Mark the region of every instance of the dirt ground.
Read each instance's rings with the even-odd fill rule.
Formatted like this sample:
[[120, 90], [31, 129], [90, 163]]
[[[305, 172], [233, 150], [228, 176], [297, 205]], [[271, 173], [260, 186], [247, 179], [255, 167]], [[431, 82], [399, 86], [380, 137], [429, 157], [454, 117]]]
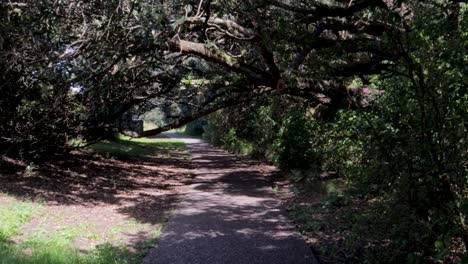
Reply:
[[165, 223], [178, 201], [179, 195], [192, 178], [192, 171], [189, 154], [185, 151], [180, 151], [171, 157], [163, 156], [132, 157], [124, 160], [119, 160], [88, 153], [76, 153], [67, 159], [44, 164], [28, 169], [19, 170], [12, 167], [0, 169], [0, 202], [7, 203], [16, 200], [30, 200], [42, 205], [41, 213], [21, 228], [22, 235], [17, 238], [18, 242], [29, 237], [62, 232], [76, 235], [72, 245], [85, 252], [96, 245], [108, 242], [126, 248], [131, 251], [139, 249], [146, 240]]

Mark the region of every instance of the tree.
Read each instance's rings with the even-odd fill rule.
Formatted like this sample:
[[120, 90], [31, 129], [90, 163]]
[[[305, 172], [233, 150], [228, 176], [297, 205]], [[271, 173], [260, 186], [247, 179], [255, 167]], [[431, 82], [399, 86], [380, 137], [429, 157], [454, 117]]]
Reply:
[[[386, 71], [395, 71], [395, 65], [401, 62], [402, 57], [401, 50], [395, 48], [396, 42], [405, 32], [405, 23], [411, 16], [407, 5], [388, 3], [381, 1], [358, 1], [351, 4], [337, 1], [330, 4], [306, 1], [291, 1], [287, 2], [273, 1], [188, 1], [185, 7], [185, 13], [175, 21], [176, 32], [172, 38], [168, 40], [170, 51], [198, 57], [223, 67], [227, 71], [220, 74], [240, 78], [243, 82], [239, 83], [233, 82], [238, 86], [243, 85], [245, 92], [273, 93], [278, 90], [281, 94], [303, 98], [311, 106], [324, 105], [332, 109], [360, 107], [367, 106], [373, 96], [382, 93], [362, 87], [351, 89], [347, 88], [356, 75], [362, 78], [364, 83], [368, 82], [369, 75]], [[153, 133], [160, 133], [162, 129], [156, 129]]]
[[[99, 139], [102, 134], [115, 132], [114, 121], [127, 110], [135, 106], [144, 110], [155, 107], [164, 108], [172, 104], [184, 110], [169, 116], [170, 124], [142, 134], [146, 137], [176, 127], [223, 108], [252, 100], [261, 96], [281, 95], [302, 98], [304, 104], [333, 112], [341, 108], [367, 107], [383, 91], [366, 88], [372, 75], [382, 73], [389, 75], [400, 74], [408, 46], [404, 41], [414, 17], [411, 1], [387, 1], [375, 0], [316, 2], [298, 0], [292, 1], [230, 1], [226, 0], [212, 1], [159, 1], [123, 0], [114, 2], [102, 1], [23, 1], [2, 3], [3, 61], [3, 90], [8, 92], [1, 106], [7, 113], [14, 112], [20, 104], [34, 112], [40, 109], [19, 98], [27, 94], [35, 104], [54, 105], [49, 102], [62, 97], [60, 104], [71, 112], [63, 120], [61, 146], [67, 138], [83, 135], [90, 140]], [[6, 136], [15, 134], [13, 123], [34, 125], [35, 116], [18, 121], [12, 116], [6, 116], [2, 123], [7, 124], [2, 130]], [[23, 137], [18, 132], [18, 139], [4, 139], [7, 150]], [[50, 100], [38, 101], [32, 90], [51, 96]], [[18, 95], [17, 85], [28, 88], [28, 92]], [[350, 88], [350, 83], [360, 78], [361, 86]], [[44, 113], [38, 114], [47, 120], [58, 118], [46, 118]], [[31, 145], [27, 139], [23, 146]], [[71, 88], [79, 92], [70, 93]]]

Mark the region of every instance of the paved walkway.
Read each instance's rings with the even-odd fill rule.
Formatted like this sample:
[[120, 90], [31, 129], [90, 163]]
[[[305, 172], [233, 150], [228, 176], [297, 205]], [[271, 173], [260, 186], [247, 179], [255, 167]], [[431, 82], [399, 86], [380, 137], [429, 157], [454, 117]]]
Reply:
[[[310, 249], [295, 230], [293, 224], [286, 218], [286, 212], [281, 209], [280, 204], [258, 167], [238, 160], [235, 156], [214, 148], [198, 140], [182, 138], [186, 143], [192, 155], [194, 165], [196, 169], [196, 176], [193, 183], [188, 187], [181, 203], [173, 216], [163, 230], [163, 234], [156, 243], [144, 260], [144, 264], [170, 264], [202, 264], [221, 263], [225, 264], [262, 263], [274, 264], [287, 263], [299, 264], [304, 263], [317, 263]], [[181, 137], [175, 134], [166, 133], [170, 137]]]

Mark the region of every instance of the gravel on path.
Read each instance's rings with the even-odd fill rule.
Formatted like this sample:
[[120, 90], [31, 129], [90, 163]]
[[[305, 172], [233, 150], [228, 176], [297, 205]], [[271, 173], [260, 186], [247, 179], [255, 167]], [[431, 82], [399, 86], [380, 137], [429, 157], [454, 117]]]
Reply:
[[165, 132], [166, 136], [179, 138], [185, 141], [191, 153], [196, 173], [193, 183], [186, 188], [185, 193], [174, 215], [163, 230], [163, 234], [157, 241], [155, 246], [144, 259], [143, 264], [196, 264], [221, 263], [226, 264], [259, 263], [278, 264], [282, 263], [286, 264], [317, 263], [311, 250], [296, 230], [294, 224], [287, 218], [287, 214], [282, 208], [280, 202], [275, 196], [264, 174], [269, 172], [264, 167], [273, 167], [251, 164], [240, 160], [236, 156], [215, 148], [200, 140], [184, 138], [179, 135]]

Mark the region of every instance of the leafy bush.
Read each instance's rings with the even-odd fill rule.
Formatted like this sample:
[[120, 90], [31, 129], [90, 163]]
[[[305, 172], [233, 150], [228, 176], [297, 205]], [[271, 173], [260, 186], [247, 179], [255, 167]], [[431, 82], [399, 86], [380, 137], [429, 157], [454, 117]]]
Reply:
[[251, 144], [246, 141], [239, 138], [236, 134], [236, 130], [232, 127], [227, 134], [223, 136], [222, 141], [224, 149], [225, 148], [229, 151], [234, 153], [245, 154], [249, 154], [251, 151]]
[[311, 120], [306, 117], [303, 112], [297, 110], [292, 112], [285, 120], [279, 132], [278, 138], [275, 144], [278, 152], [277, 161], [280, 167], [288, 169], [299, 169], [306, 170], [320, 165], [321, 159], [314, 143], [313, 137], [315, 128]]
[[[248, 105], [242, 105], [229, 108], [222, 110], [210, 115], [207, 123], [204, 127], [204, 139], [217, 146], [223, 147], [227, 149], [231, 149], [236, 145], [232, 142], [238, 142], [240, 150], [233, 151], [247, 154], [256, 158], [272, 161], [275, 154], [273, 143], [277, 136], [284, 110], [283, 106], [288, 105], [282, 100], [272, 99], [274, 100], [267, 99], [267, 100], [252, 103]], [[231, 131], [233, 128], [235, 132]]]

